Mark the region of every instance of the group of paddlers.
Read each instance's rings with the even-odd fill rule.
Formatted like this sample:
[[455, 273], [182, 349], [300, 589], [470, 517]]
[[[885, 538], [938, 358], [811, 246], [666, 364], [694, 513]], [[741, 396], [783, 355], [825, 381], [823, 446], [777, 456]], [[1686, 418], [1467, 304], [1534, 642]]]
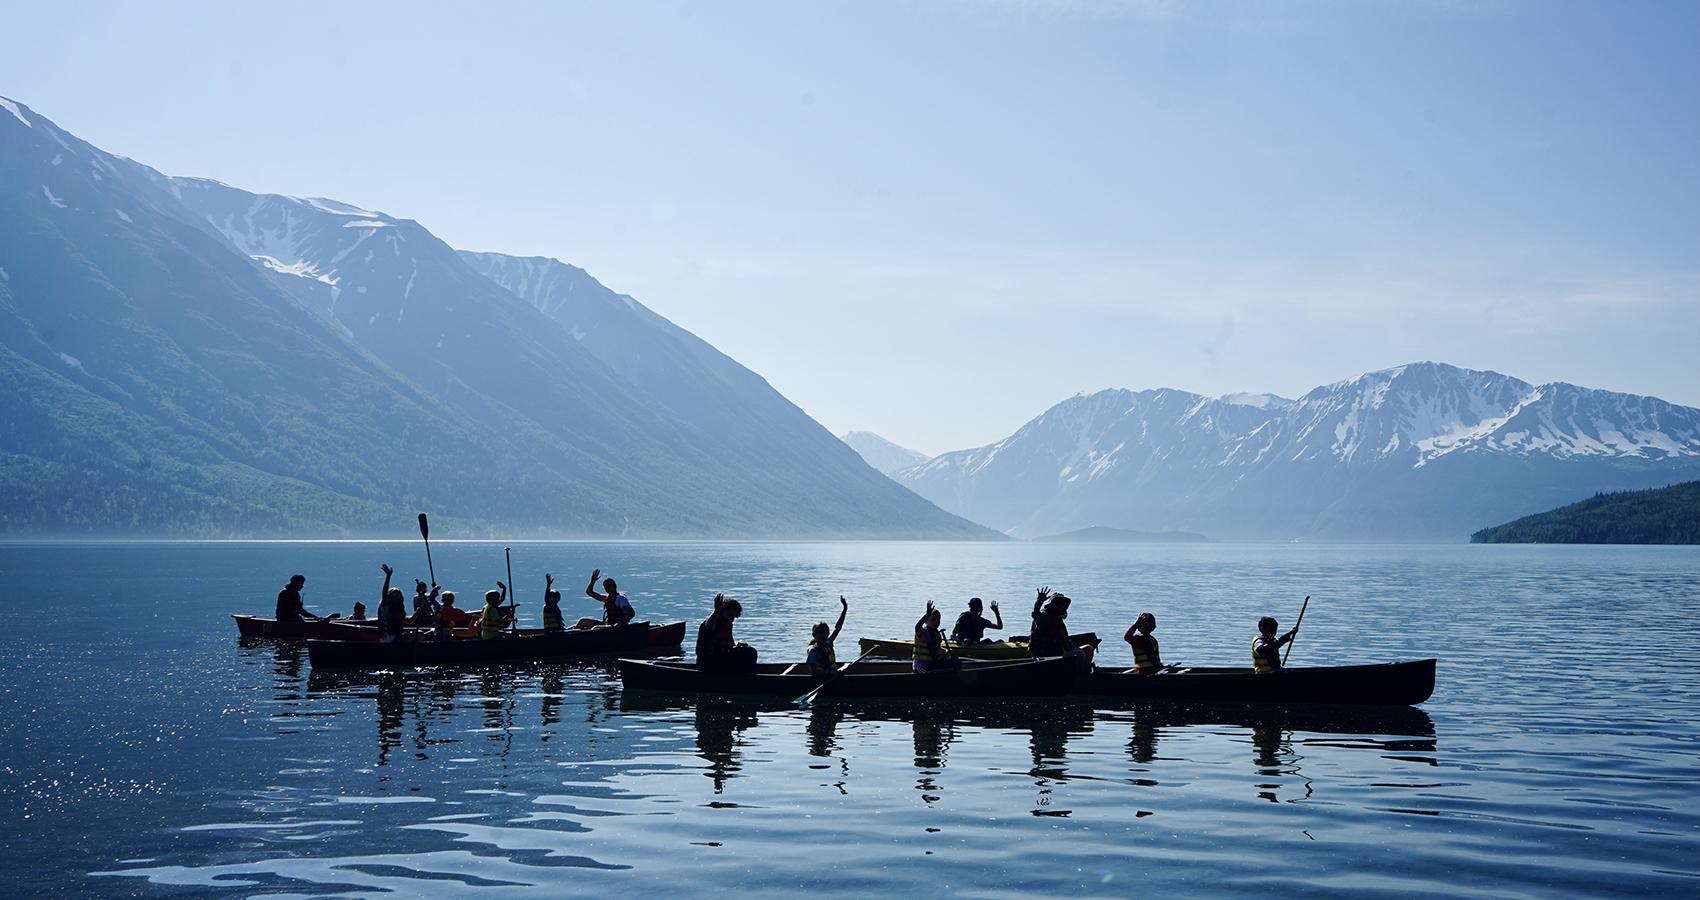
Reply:
[[[483, 608], [475, 614], [458, 609], [456, 593], [416, 579], [411, 614], [401, 589], [391, 586], [394, 569], [383, 563], [384, 578], [375, 619], [383, 641], [406, 640], [411, 634], [408, 629], [427, 629], [440, 637], [461, 629], [477, 628], [479, 639], [501, 639], [514, 628], [515, 606], [510, 601], [510, 586], [498, 579], [496, 589], [485, 591]], [[580, 617], [572, 628], [579, 629], [630, 623], [636, 615], [628, 597], [619, 591], [614, 578], [601, 579], [602, 592], [596, 590], [601, 571], [597, 569], [592, 572], [584, 594], [603, 605], [602, 618]], [[320, 617], [306, 610], [300, 594], [306, 577], [296, 573], [278, 595], [275, 616], [280, 623], [338, 618], [339, 615]], [[544, 632], [568, 631], [560, 606], [561, 593], [553, 587], [553, 574], [546, 574], [543, 613]], [[347, 622], [369, 622], [366, 604], [356, 601]]]
[[[428, 629], [440, 636], [476, 626], [480, 639], [499, 639], [515, 627], [509, 586], [498, 579], [496, 589], [485, 591], [483, 608], [475, 615], [456, 608], [456, 593], [416, 580], [410, 615], [401, 589], [390, 586], [394, 570], [386, 563], [376, 620], [384, 641], [408, 640], [408, 629]], [[989, 605], [995, 619], [984, 618], [982, 599], [974, 596], [945, 637], [941, 613], [930, 600], [914, 628], [912, 663], [916, 673], [952, 669], [962, 664], [951, 646], [987, 643], [986, 630], [1001, 630], [1005, 625], [996, 600]], [[695, 649], [699, 668], [705, 672], [736, 674], [755, 670], [758, 654], [755, 648], [734, 638], [734, 622], [743, 614], [740, 602], [716, 593], [710, 615], [699, 624]], [[1033, 606], [1027, 646], [1031, 657], [1080, 657], [1082, 668], [1089, 667], [1091, 650], [1078, 646], [1066, 627], [1071, 598], [1041, 586]], [[614, 578], [601, 578], [601, 569], [593, 569], [584, 594], [602, 605], [603, 616], [579, 618], [573, 629], [621, 625], [634, 621], [635, 611], [628, 596], [620, 591]], [[1162, 663], [1154, 614], [1142, 611], [1123, 635], [1135, 659], [1131, 674], [1153, 675], [1178, 668]], [[848, 602], [842, 595], [836, 625], [821, 621], [813, 626], [805, 664], [816, 674], [824, 676], [838, 668], [834, 645], [848, 613]], [[1297, 628], [1278, 635], [1278, 621], [1268, 615], [1258, 620], [1258, 634], [1252, 642], [1253, 668], [1259, 673], [1282, 669], [1281, 648], [1292, 640]], [[321, 619], [304, 609], [300, 592], [306, 578], [295, 574], [277, 597], [276, 619], [281, 622]], [[546, 574], [542, 617], [544, 633], [568, 631], [552, 574]], [[356, 602], [347, 621], [368, 621], [365, 604]]]

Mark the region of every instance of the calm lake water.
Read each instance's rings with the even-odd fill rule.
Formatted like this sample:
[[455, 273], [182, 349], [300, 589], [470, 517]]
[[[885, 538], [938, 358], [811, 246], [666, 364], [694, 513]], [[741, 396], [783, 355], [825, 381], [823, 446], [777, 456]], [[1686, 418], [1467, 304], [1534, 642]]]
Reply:
[[[1053, 702], [962, 706], [820, 702], [814, 709], [624, 693], [607, 664], [557, 664], [375, 675], [314, 675], [301, 645], [238, 642], [229, 612], [267, 614], [289, 573], [305, 573], [310, 610], [347, 612], [356, 598], [372, 606], [388, 561], [404, 587], [427, 570], [417, 543], [0, 546], [9, 621], [0, 640], [0, 894], [7, 896], [513, 896], [698, 894], [713, 888], [791, 897], [800, 889], [865, 894], [1146, 896], [1224, 894], [1507, 896], [1700, 894], [1700, 561], [1696, 549], [1480, 546], [793, 544], [515, 544], [514, 570], [528, 622], [536, 622], [545, 570], [571, 599], [595, 565], [616, 576], [646, 618], [699, 620], [718, 589], [745, 602], [739, 633], [772, 661], [801, 659], [809, 625], [851, 599], [839, 657], [852, 659], [857, 636], [905, 635], [928, 598], [953, 616], [970, 594], [999, 599], [1014, 631], [1025, 632], [1034, 588], [1043, 583], [1074, 596], [1073, 628], [1099, 632], [1111, 662], [1130, 660], [1119, 634], [1140, 609], [1155, 612], [1167, 662], [1244, 665], [1259, 614], [1292, 620], [1305, 594], [1314, 595], [1291, 662], [1334, 665], [1438, 655], [1438, 691], [1420, 710], [1370, 717]], [[504, 575], [500, 545], [435, 543], [437, 577], [470, 599]], [[582, 595], [565, 607], [595, 613]]]

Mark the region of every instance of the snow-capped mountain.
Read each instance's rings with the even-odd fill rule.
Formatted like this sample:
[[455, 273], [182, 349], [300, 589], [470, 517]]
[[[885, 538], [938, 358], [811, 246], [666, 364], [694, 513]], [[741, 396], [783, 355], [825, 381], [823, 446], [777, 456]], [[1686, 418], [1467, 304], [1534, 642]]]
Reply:
[[1268, 395], [1203, 396], [1175, 390], [1109, 390], [1064, 400], [995, 445], [945, 454], [893, 476], [949, 511], [1024, 537], [1095, 525], [1157, 530], [1184, 529], [1227, 538], [1462, 539], [1476, 528], [1603, 491], [1661, 485], [1700, 474], [1700, 411], [1652, 398], [1592, 390], [1561, 383], [1536, 386], [1501, 374], [1427, 362], [1386, 369], [1315, 389], [1295, 401]]
[[887, 475], [928, 460], [926, 455], [894, 443], [873, 432], [851, 430], [838, 438], [859, 454], [868, 465]]
[[10, 385], [0, 403], [0, 532], [69, 533], [328, 534], [409, 528], [413, 513], [425, 508], [472, 529], [557, 535], [979, 537], [986, 531], [943, 512], [878, 474], [757, 376], [625, 297], [617, 305], [638, 326], [590, 347], [576, 337], [613, 320], [570, 321], [560, 309], [515, 295], [417, 223], [333, 200], [255, 194], [204, 179], [174, 178], [82, 142], [25, 105], [0, 101], [0, 382]]

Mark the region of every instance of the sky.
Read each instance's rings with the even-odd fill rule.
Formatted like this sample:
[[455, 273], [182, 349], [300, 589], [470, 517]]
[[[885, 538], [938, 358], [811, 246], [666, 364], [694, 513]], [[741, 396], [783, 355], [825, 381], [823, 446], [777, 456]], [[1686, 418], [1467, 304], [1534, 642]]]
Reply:
[[1177, 2], [1094, 0], [848, 3], [360, 4], [32, 4], [8, 9], [0, 33], [0, 90], [96, 145], [174, 174], [210, 177], [250, 190], [334, 198], [419, 221], [457, 248], [553, 256], [583, 267], [748, 365], [832, 431], [869, 430], [928, 454], [997, 441], [1066, 396], [1111, 387], [1301, 394], [1315, 386], [1420, 359], [1700, 403], [1700, 2]]

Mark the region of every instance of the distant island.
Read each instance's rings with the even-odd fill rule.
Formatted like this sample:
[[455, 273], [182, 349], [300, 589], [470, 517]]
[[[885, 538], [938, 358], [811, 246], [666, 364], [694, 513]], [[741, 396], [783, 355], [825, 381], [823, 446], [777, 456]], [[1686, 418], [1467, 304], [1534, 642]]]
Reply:
[[1213, 542], [1213, 539], [1196, 533], [1177, 531], [1143, 532], [1103, 526], [1090, 526], [1081, 529], [1035, 538], [1039, 542], [1077, 542], [1184, 543]]
[[1662, 488], [1599, 494], [1586, 500], [1475, 532], [1470, 538], [1474, 543], [1700, 544], [1700, 481], [1692, 481]]

